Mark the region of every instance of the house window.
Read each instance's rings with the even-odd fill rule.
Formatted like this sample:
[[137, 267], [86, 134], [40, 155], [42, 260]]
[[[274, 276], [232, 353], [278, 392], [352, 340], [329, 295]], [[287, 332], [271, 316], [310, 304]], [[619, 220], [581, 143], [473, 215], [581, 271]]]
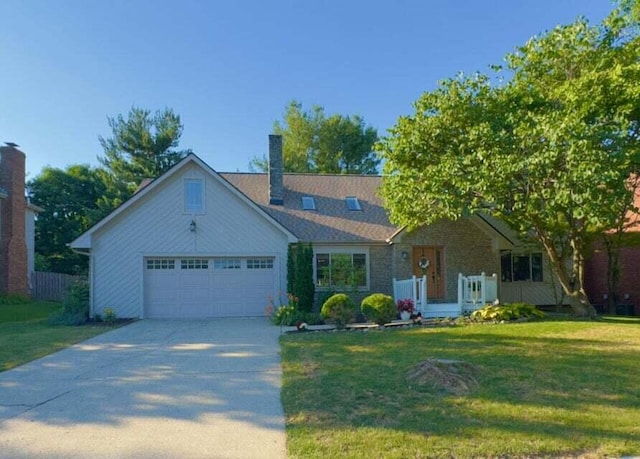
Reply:
[[273, 258], [256, 258], [254, 259], [247, 259], [247, 269], [273, 269]]
[[181, 259], [181, 269], [185, 270], [204, 269], [208, 269], [208, 260], [204, 259]]
[[367, 288], [367, 257], [366, 253], [316, 253], [316, 285], [319, 287], [336, 288], [341, 289], [352, 287], [353, 288]]
[[218, 270], [222, 270], [241, 269], [241, 259], [230, 258], [228, 259], [218, 259], [214, 260], [214, 269]]
[[171, 259], [147, 259], [147, 269], [152, 270], [160, 270], [175, 269], [175, 260]]
[[184, 185], [185, 213], [196, 214], [200, 214], [204, 213], [204, 184], [202, 179], [185, 179]]
[[361, 211], [361, 206], [357, 197], [345, 197], [346, 201], [347, 207], [349, 211]]
[[501, 251], [501, 278], [503, 282], [522, 281], [543, 282], [543, 268], [542, 253], [537, 252], [531, 253], [524, 253], [514, 254], [510, 251]]
[[302, 206], [303, 210], [316, 210], [315, 199], [311, 196], [303, 196], [302, 199]]

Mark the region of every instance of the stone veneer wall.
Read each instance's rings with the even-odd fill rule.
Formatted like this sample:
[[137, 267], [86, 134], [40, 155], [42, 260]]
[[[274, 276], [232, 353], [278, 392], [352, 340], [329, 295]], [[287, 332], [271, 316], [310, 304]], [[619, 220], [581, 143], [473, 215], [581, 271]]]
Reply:
[[379, 246], [370, 246], [370, 293], [383, 293], [389, 295], [393, 295], [392, 277], [390, 268], [391, 266], [393, 254], [393, 247], [389, 245], [383, 245]]
[[[441, 246], [443, 251], [443, 268], [445, 275], [445, 282], [446, 302], [457, 302], [457, 282], [458, 274], [472, 275], [484, 272], [488, 275], [499, 273], [500, 265], [499, 252], [492, 249], [492, 240], [469, 219], [462, 219], [455, 222], [443, 220], [430, 225], [421, 227], [411, 232], [405, 232], [399, 236], [393, 246], [391, 278], [406, 279], [413, 275], [412, 264], [418, 262], [412, 259], [412, 246]], [[409, 254], [409, 260], [403, 260], [401, 255], [404, 250]]]

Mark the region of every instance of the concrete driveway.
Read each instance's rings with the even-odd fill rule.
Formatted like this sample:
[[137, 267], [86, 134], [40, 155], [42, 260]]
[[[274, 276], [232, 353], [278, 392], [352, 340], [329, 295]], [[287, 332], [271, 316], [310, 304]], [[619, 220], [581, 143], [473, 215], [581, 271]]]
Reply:
[[277, 458], [286, 456], [283, 412], [280, 400], [281, 372], [278, 341], [279, 329], [263, 318], [179, 321], [143, 320], [102, 335], [52, 355], [0, 374], [0, 457], [7, 458]]

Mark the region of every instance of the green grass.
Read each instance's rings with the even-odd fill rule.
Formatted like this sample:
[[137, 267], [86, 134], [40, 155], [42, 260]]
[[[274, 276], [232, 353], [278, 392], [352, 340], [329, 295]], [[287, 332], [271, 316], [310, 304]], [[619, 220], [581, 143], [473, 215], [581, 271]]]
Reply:
[[6, 370], [57, 351], [64, 348], [110, 330], [108, 327], [87, 325], [75, 327], [67, 326], [53, 326], [48, 324], [48, 316], [53, 312], [61, 308], [60, 303], [42, 302], [31, 302], [23, 304], [0, 304], [0, 371]]
[[[494, 325], [473, 325], [450, 328], [420, 328], [386, 331], [290, 334], [281, 338], [284, 375], [282, 397], [286, 417], [288, 450], [291, 457], [358, 457], [375, 458], [442, 457], [616, 457], [640, 454], [640, 320], [612, 319], [595, 322], [555, 321]], [[477, 383], [468, 393], [456, 395], [441, 388], [409, 381], [406, 374], [413, 366], [429, 358], [462, 360], [475, 367], [474, 376]]]
[[28, 303], [4, 304], [0, 304], [0, 324], [11, 322], [24, 322], [46, 318], [53, 312], [60, 309], [62, 305], [56, 302], [26, 302]]

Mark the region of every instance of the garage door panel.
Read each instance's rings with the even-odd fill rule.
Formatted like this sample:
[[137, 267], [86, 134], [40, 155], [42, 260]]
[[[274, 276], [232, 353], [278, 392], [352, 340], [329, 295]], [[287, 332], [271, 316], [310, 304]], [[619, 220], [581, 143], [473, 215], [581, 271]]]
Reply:
[[269, 258], [212, 258], [187, 258], [148, 259], [145, 264], [145, 317], [180, 318], [256, 316], [262, 316], [268, 299], [276, 291], [274, 260]]
[[180, 311], [179, 317], [188, 318], [195, 318], [206, 317], [207, 314], [205, 312], [207, 311], [206, 302], [184, 302], [180, 304], [179, 313]]
[[257, 316], [264, 315], [264, 311], [267, 306], [269, 301], [268, 298], [263, 295], [254, 293], [250, 293], [246, 295], [245, 308], [245, 315]]
[[221, 273], [214, 271], [211, 276], [211, 283], [214, 288], [232, 287], [235, 289], [243, 288], [245, 283], [243, 273], [240, 271], [233, 273], [229, 273], [227, 272]]
[[201, 288], [208, 289], [207, 285], [209, 276], [207, 271], [203, 270], [199, 270], [197, 271], [182, 271], [180, 275], [181, 276], [180, 285], [180, 289], [188, 289], [192, 288], [196, 289]]

